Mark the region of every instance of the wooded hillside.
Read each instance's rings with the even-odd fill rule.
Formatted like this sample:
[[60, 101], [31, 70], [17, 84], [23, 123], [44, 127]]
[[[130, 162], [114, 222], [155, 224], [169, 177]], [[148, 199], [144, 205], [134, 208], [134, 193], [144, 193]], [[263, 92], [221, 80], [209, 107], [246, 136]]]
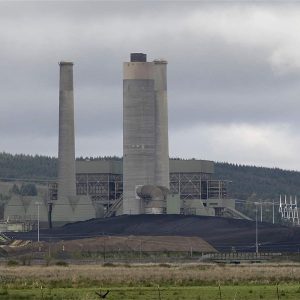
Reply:
[[246, 199], [253, 194], [256, 194], [258, 198], [265, 199], [279, 198], [279, 194], [296, 195], [300, 195], [300, 172], [284, 170], [276, 168], [270, 168], [240, 165], [225, 163], [215, 163], [215, 177], [219, 179], [229, 180], [233, 182], [229, 184], [229, 193], [234, 197], [241, 199]]
[[42, 179], [55, 178], [57, 171], [57, 158], [37, 155], [33, 156], [29, 155], [19, 154], [14, 155], [3, 152], [0, 155], [0, 178], [19, 178], [26, 179]]
[[[215, 178], [233, 181], [229, 185], [229, 192], [232, 198], [247, 199], [255, 193], [257, 198], [264, 199], [278, 198], [279, 194], [300, 195], [300, 172], [283, 170], [276, 168], [269, 168], [248, 166], [226, 163], [215, 163]], [[57, 158], [37, 155], [35, 156], [19, 154], [15, 155], [2, 152], [0, 155], [0, 178], [15, 178], [38, 179], [50, 179], [56, 177], [57, 163]], [[122, 159], [118, 157], [92, 157], [88, 160], [111, 159]], [[79, 160], [85, 159], [80, 157]]]

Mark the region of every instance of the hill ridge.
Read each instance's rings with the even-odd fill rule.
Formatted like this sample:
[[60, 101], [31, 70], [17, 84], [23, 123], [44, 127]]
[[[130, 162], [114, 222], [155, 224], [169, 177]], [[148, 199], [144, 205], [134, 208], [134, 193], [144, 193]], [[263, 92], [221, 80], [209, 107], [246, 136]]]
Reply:
[[[229, 193], [231, 197], [241, 199], [271, 199], [278, 198], [279, 194], [296, 195], [300, 196], [300, 172], [292, 170], [285, 170], [278, 168], [273, 168], [258, 166], [250, 166], [239, 164], [220, 162], [215, 162], [215, 173], [214, 178], [232, 181], [228, 188]], [[4, 152], [0, 152], [0, 178], [47, 179], [52, 179], [56, 178], [57, 172], [57, 158], [48, 156], [38, 155], [16, 154], [11, 154]], [[87, 159], [92, 160], [121, 160], [121, 157], [113, 156], [105, 156], [103, 157], [78, 157], [77, 160], [83, 160]], [[181, 158], [172, 158], [176, 160]]]

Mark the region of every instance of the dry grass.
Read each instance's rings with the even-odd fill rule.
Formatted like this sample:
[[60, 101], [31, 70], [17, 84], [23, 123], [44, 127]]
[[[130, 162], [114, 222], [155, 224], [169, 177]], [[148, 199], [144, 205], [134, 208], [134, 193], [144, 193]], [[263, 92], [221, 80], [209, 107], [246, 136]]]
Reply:
[[[71, 252], [75, 250], [95, 251], [98, 250], [102, 251], [104, 244], [107, 251], [137, 251], [141, 250], [146, 252], [151, 251], [155, 251], [159, 252], [166, 251], [170, 251], [174, 252], [179, 251], [190, 251], [190, 248], [197, 252], [217, 252], [211, 245], [199, 237], [166, 236], [108, 236], [104, 237], [101, 237], [58, 242], [50, 246], [56, 250], [62, 249], [62, 244], [64, 244], [65, 250]], [[48, 245], [44, 246], [48, 248]]]
[[205, 284], [215, 284], [219, 282], [222, 284], [239, 284], [243, 283], [252, 284], [264, 284], [290, 282], [300, 281], [300, 264], [295, 265], [280, 265], [276, 264], [270, 265], [254, 265], [226, 266], [198, 264], [187, 264], [183, 265], [133, 265], [129, 266], [119, 265], [112, 266], [86, 265], [64, 267], [52, 266], [47, 267], [43, 266], [22, 266], [14, 267], [0, 266], [0, 283], [12, 286], [37, 286], [42, 285], [46, 286], [61, 287], [114, 286], [151, 286], [159, 284], [164, 285], [189, 286]]
[[42, 252], [48, 252], [50, 247], [53, 254], [62, 252], [64, 248], [64, 252], [71, 256], [78, 255], [78, 253], [88, 253], [98, 255], [105, 250], [107, 252], [114, 252], [118, 253], [123, 252], [130, 252], [132, 253], [141, 251], [145, 253], [152, 252], [168, 252], [172, 253], [177, 252], [190, 252], [191, 248], [195, 252], [200, 252], [209, 253], [218, 252], [212, 246], [202, 239], [198, 237], [163, 236], [107, 236], [103, 237], [100, 237], [52, 242], [50, 243], [43, 241], [39, 243], [35, 242], [31, 243], [26, 246], [21, 246], [17, 247], [9, 245], [3, 247], [7, 253], [11, 256], [22, 254], [26, 254], [31, 255], [33, 250], [37, 252], [40, 247]]

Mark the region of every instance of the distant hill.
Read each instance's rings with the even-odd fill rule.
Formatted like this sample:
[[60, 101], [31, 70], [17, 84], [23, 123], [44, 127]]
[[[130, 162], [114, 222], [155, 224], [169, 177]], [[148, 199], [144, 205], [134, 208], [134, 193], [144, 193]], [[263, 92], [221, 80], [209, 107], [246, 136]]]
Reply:
[[226, 163], [215, 163], [215, 177], [219, 179], [229, 180], [233, 182], [229, 184], [229, 192], [233, 198], [248, 199], [251, 195], [256, 194], [257, 198], [266, 199], [270, 199], [274, 198], [278, 200], [279, 194], [296, 195], [300, 196], [300, 172], [284, 170], [277, 168], [270, 168], [250, 166], [241, 165]]
[[[253, 198], [253, 194], [256, 194], [256, 199], [270, 199], [274, 198], [278, 199], [279, 194], [285, 194], [300, 195], [300, 172], [283, 170], [276, 168], [269, 168], [248, 166], [226, 163], [217, 163], [215, 165], [215, 178], [233, 181], [229, 185], [229, 192], [232, 197], [242, 199]], [[56, 177], [57, 171], [57, 158], [38, 155], [33, 156], [29, 155], [18, 154], [14, 155], [3, 152], [0, 155], [0, 178], [15, 178], [38, 179], [52, 179]], [[89, 160], [112, 159], [122, 160], [120, 157], [90, 157]], [[82, 160], [87, 158], [80, 157], [78, 160]]]
[[35, 156], [20, 154], [13, 155], [8, 153], [2, 152], [0, 155], [0, 178], [5, 178], [38, 179], [42, 179], [55, 178], [57, 173], [57, 158], [45, 156], [35, 155]]

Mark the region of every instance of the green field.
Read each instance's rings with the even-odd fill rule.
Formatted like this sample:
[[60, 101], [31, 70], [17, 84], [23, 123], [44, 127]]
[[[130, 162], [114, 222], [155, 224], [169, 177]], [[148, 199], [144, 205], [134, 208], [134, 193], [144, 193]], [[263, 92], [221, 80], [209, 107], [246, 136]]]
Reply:
[[0, 265], [0, 299], [82, 299], [100, 299], [96, 292], [110, 291], [105, 299], [113, 300], [134, 299], [180, 300], [184, 299], [205, 300], [239, 300], [264, 299], [269, 300], [300, 299], [300, 264], [261, 264], [233, 266], [229, 265], [203, 264], [145, 264], [119, 265], [115, 264], [99, 265], [39, 266], [16, 266]]
[[[238, 299], [242, 300], [261, 299], [269, 300], [278, 299], [300, 299], [300, 286], [296, 284], [287, 285], [278, 286], [278, 294], [277, 291], [277, 286], [268, 285], [228, 286], [204, 286], [182, 287], [135, 287], [106, 288], [110, 291], [106, 298], [111, 300], [132, 299], [143, 299], [148, 300], [152, 299], [171, 300], [179, 300], [183, 299], [198, 300], [211, 300], [216, 299], [229, 300]], [[100, 290], [96, 288], [38, 288], [8, 289], [2, 288], [0, 291], [0, 299], [56, 299], [101, 299], [96, 293]], [[100, 292], [106, 292], [105, 287]]]

